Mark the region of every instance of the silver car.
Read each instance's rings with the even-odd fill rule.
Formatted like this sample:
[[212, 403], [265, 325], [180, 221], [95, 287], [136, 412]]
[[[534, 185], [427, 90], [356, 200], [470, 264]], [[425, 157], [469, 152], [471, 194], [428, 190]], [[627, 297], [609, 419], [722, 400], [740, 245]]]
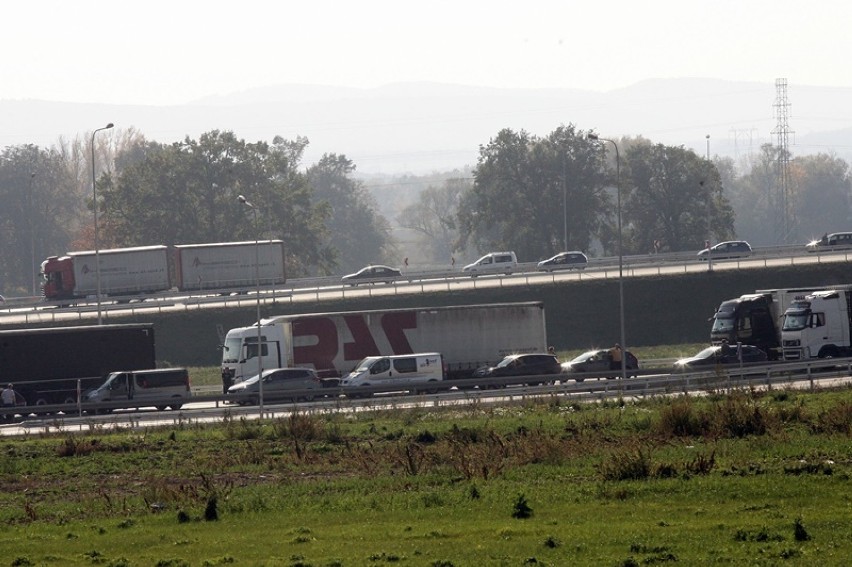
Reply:
[[[263, 370], [263, 394], [264, 400], [284, 400], [297, 401], [292, 392], [301, 391], [319, 390], [322, 386], [321, 380], [312, 368], [279, 368]], [[260, 389], [258, 376], [255, 375], [228, 388], [228, 395], [235, 396], [235, 403], [242, 405], [259, 404]], [[312, 392], [303, 392], [298, 398], [307, 401], [312, 401], [316, 395]]]

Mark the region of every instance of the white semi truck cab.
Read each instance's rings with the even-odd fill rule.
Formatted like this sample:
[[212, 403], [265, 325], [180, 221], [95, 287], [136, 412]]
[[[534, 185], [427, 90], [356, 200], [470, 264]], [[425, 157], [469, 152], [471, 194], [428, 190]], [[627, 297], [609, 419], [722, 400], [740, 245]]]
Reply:
[[813, 358], [848, 356], [852, 353], [850, 346], [850, 324], [852, 317], [850, 298], [850, 291], [845, 289], [831, 289], [813, 292], [791, 304], [785, 313], [782, 329], [782, 346], [784, 360], [803, 360]]

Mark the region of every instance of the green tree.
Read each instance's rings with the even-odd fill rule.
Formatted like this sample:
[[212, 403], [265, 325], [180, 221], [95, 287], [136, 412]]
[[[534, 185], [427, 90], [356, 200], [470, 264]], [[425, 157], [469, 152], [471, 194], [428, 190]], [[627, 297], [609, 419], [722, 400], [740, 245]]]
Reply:
[[440, 187], [431, 186], [421, 192], [417, 201], [403, 209], [397, 217], [397, 222], [400, 226], [414, 231], [419, 235], [421, 242], [421, 249], [428, 253], [428, 257], [423, 260], [438, 263], [447, 263], [454, 252], [454, 246], [459, 236], [456, 219], [460, 196], [472, 187], [471, 180], [462, 178], [447, 179]]
[[567, 247], [586, 249], [609, 212], [609, 198], [604, 190], [603, 155], [585, 135], [571, 125], [560, 127], [542, 140], [522, 131], [502, 130], [486, 145], [480, 148], [473, 188], [461, 197], [459, 209], [460, 236], [457, 248], [473, 245], [483, 251], [498, 249], [512, 249], [525, 261], [542, 258], [565, 247], [565, 232], [567, 227]]
[[852, 193], [850, 187], [849, 165], [843, 159], [824, 153], [815, 155], [798, 157], [792, 160], [790, 167], [795, 190], [793, 205], [791, 209], [794, 214], [794, 230], [790, 237], [803, 241], [818, 238], [827, 232], [847, 230], [852, 222]]
[[[132, 246], [158, 244], [180, 244], [273, 238], [283, 238], [287, 248], [289, 277], [308, 273], [313, 267], [328, 265], [330, 254], [321, 244], [325, 231], [326, 209], [311, 204], [310, 187], [304, 174], [299, 171], [302, 154], [308, 142], [304, 139], [288, 141], [276, 136], [271, 145], [265, 142], [247, 143], [230, 132], [211, 131], [194, 140], [189, 138], [170, 145], [143, 142], [127, 149], [121, 160], [124, 169], [114, 175], [100, 176], [98, 183], [100, 217], [103, 221], [103, 246]], [[258, 226], [254, 225], [255, 213], [240, 205], [236, 198], [241, 193], [256, 206]]]
[[41, 263], [47, 256], [63, 254], [67, 249], [71, 234], [76, 226], [81, 207], [77, 199], [73, 180], [68, 174], [66, 155], [54, 149], [43, 149], [33, 145], [6, 147], [0, 155], [0, 252], [0, 289], [9, 294], [40, 294], [38, 275]]
[[724, 195], [720, 175], [713, 163], [682, 147], [665, 146], [661, 144], [634, 144], [626, 149], [626, 189], [622, 195], [623, 203], [624, 247], [626, 253], [643, 253], [654, 249], [654, 240], [660, 240], [663, 248], [674, 251], [701, 249], [708, 236], [714, 241], [731, 238], [734, 234], [734, 216], [732, 208]]
[[355, 164], [343, 155], [325, 153], [317, 163], [308, 169], [307, 176], [313, 191], [313, 203], [329, 208], [329, 227], [327, 245], [336, 252], [336, 258], [340, 268], [345, 271], [353, 271], [371, 263], [395, 263], [395, 248], [390, 236], [390, 228], [386, 219], [378, 213], [376, 203], [359, 182], [352, 177], [355, 170]]

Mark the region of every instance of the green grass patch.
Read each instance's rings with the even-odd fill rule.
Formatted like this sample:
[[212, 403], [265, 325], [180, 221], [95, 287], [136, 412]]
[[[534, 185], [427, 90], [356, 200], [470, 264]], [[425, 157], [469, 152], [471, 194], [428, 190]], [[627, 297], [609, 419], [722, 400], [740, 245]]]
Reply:
[[849, 490], [852, 470], [850, 389], [812, 393], [793, 391], [742, 391], [723, 396], [658, 398], [635, 402], [578, 404], [557, 398], [542, 403], [362, 412], [355, 414], [299, 414], [261, 422], [230, 418], [213, 425], [188, 424], [160, 429], [44, 435], [0, 439], [0, 475], [4, 488], [0, 495], [0, 565], [319, 565], [601, 565], [702, 564], [795, 565], [816, 561], [826, 565], [843, 565], [852, 554], [852, 494]]

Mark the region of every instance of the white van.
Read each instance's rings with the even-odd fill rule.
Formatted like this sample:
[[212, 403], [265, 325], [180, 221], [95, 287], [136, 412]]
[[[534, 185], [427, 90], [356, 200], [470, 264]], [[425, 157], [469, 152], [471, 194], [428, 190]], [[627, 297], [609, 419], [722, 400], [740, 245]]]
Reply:
[[190, 382], [188, 371], [184, 368], [157, 369], [111, 372], [105, 382], [99, 387], [86, 393], [85, 402], [132, 401], [137, 404], [135, 407], [153, 406], [162, 411], [168, 407], [174, 410], [179, 410], [191, 395]]
[[418, 353], [407, 355], [379, 356], [369, 356], [356, 365], [355, 369], [342, 379], [340, 383], [344, 390], [370, 386], [387, 386], [411, 391], [420, 390], [426, 391], [430, 389], [417, 386], [445, 380], [446, 370], [443, 357], [440, 353]]
[[487, 254], [471, 264], [466, 265], [463, 269], [464, 272], [468, 272], [474, 277], [480, 274], [488, 274], [499, 273], [510, 274], [517, 268], [517, 258], [514, 252], [509, 251], [505, 252], [495, 252]]

